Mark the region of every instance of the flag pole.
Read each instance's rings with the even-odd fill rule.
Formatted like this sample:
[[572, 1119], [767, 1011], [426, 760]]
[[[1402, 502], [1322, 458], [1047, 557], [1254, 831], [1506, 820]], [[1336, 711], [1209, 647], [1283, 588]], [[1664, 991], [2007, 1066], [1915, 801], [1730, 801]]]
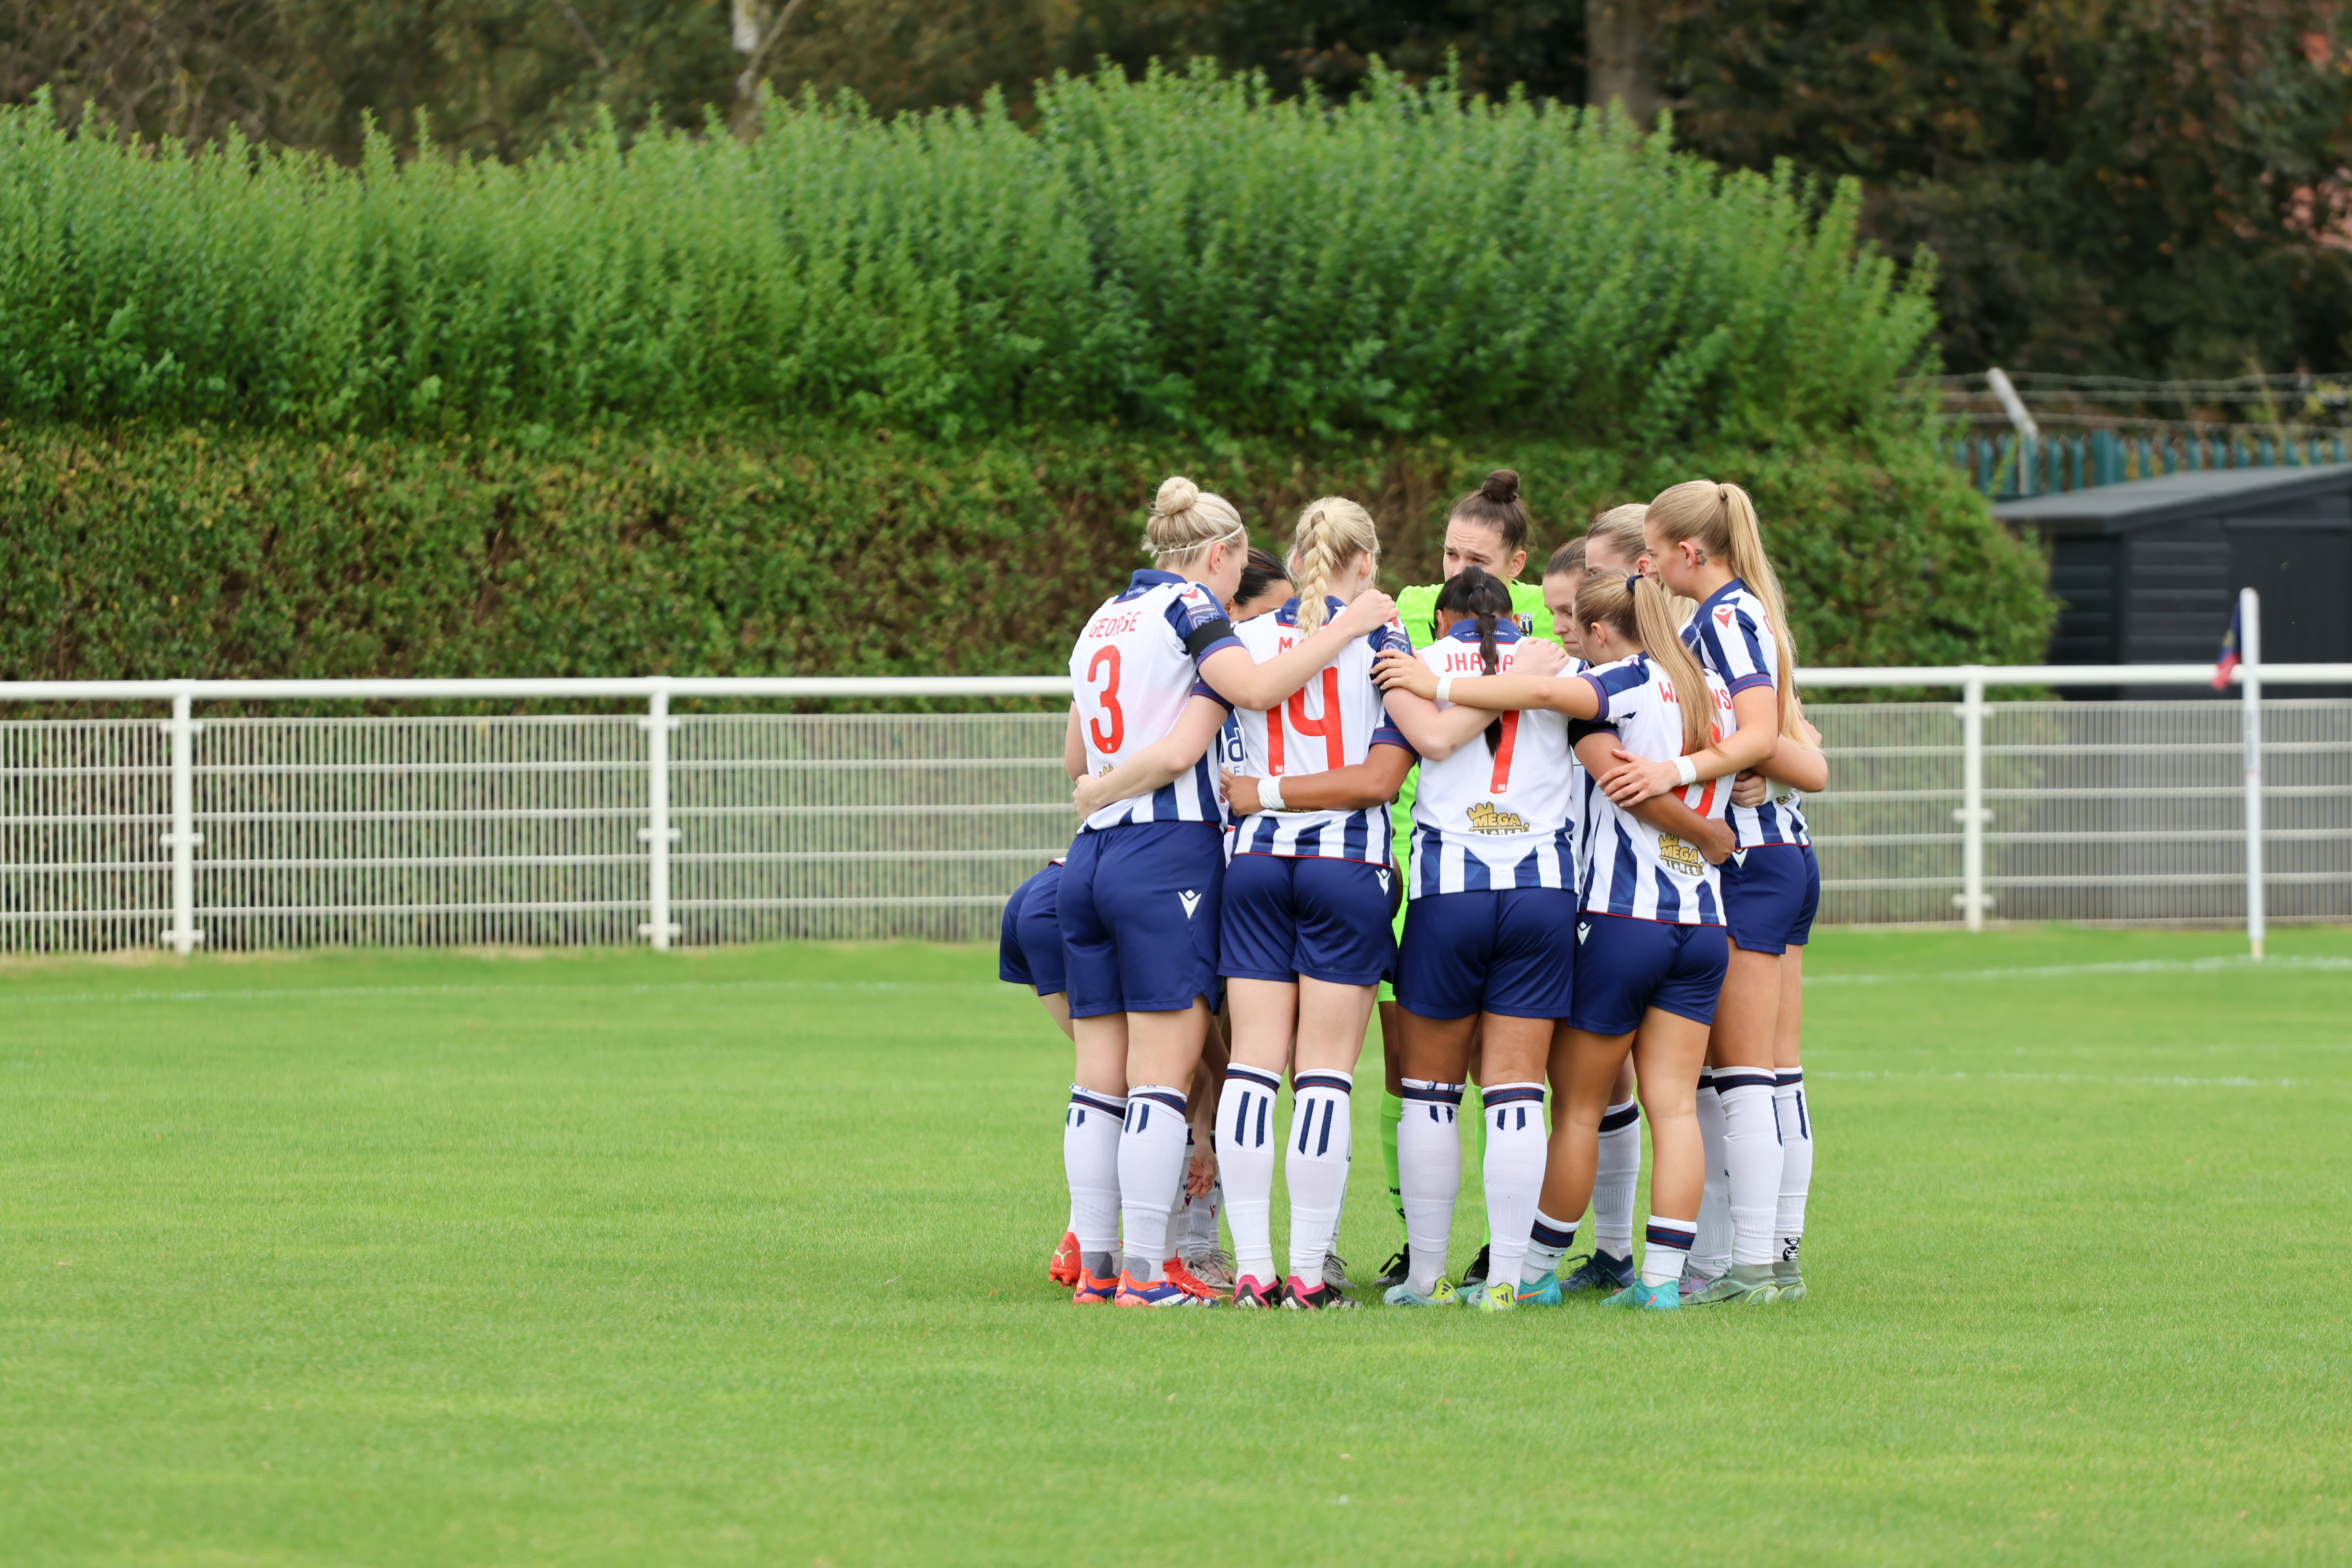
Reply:
[[2239, 605], [2239, 647], [2243, 742], [2246, 926], [2251, 958], [2258, 963], [2263, 958], [2265, 925], [2262, 784], [2261, 658], [2259, 595], [2253, 587], [2242, 588]]

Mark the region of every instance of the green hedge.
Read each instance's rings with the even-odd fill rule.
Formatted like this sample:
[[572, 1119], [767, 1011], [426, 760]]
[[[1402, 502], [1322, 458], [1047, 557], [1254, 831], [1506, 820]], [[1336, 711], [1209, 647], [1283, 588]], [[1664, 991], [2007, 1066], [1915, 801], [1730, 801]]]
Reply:
[[771, 105], [756, 142], [656, 131], [625, 150], [611, 131], [513, 165], [394, 159], [378, 137], [358, 170], [236, 144], [196, 153], [68, 136], [43, 102], [0, 110], [0, 416], [100, 421], [131, 418], [435, 434], [645, 420], [675, 428], [825, 417], [950, 437], [1076, 420], [1325, 442], [1354, 431], [1517, 430], [1599, 446], [1758, 445], [1791, 437], [1837, 439], [1885, 418], [1899, 377], [1922, 366], [1934, 323], [1925, 266], [1905, 286], [1855, 239], [1859, 194], [1717, 168], [1579, 110], [1486, 102], [1382, 78], [1340, 108], [1282, 101], [1203, 64], [1188, 74], [1040, 83], [1034, 131], [1015, 126], [1001, 105], [880, 121], [856, 106]]
[[1258, 542], [1279, 542], [1303, 501], [1330, 490], [1364, 499], [1386, 530], [1391, 583], [1430, 580], [1447, 503], [1498, 462], [1521, 469], [1538, 519], [1538, 559], [1598, 510], [1702, 472], [1753, 487], [1812, 663], [1927, 663], [2038, 659], [2049, 625], [2041, 557], [1994, 524], [1981, 500], [1916, 438], [1627, 459], [1561, 442], [1190, 443], [1094, 430], [962, 443], [814, 427], [791, 434], [415, 439], [346, 435], [331, 440], [185, 427], [0, 426], [0, 679], [1036, 672], [1061, 668], [1076, 620], [1134, 566], [1146, 498], [1167, 472], [1186, 471], [1239, 502]]

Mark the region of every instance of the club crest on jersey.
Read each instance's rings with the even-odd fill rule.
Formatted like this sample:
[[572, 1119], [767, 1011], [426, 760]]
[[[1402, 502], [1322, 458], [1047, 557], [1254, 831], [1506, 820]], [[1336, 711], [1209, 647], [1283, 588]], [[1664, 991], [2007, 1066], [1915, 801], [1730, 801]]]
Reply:
[[1490, 801], [1470, 806], [1465, 814], [1471, 832], [1487, 835], [1515, 835], [1529, 831], [1528, 822], [1517, 813], [1498, 808]]
[[1186, 914], [1188, 921], [1192, 918], [1202, 897], [1197, 890], [1188, 889], [1180, 892], [1178, 896]]
[[1704, 859], [1693, 846], [1675, 836], [1660, 834], [1659, 854], [1662, 863], [1674, 871], [1686, 876], [1702, 877], [1705, 871]]

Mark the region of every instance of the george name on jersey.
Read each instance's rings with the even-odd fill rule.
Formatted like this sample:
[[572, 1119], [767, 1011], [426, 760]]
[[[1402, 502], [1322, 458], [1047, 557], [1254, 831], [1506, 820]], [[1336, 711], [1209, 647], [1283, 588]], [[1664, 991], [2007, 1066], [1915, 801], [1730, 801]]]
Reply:
[[1706, 869], [1704, 859], [1695, 847], [1676, 837], [1661, 833], [1659, 840], [1658, 850], [1661, 861], [1670, 869], [1685, 876], [1703, 877]]
[[1088, 626], [1085, 635], [1087, 638], [1103, 638], [1119, 636], [1135, 630], [1139, 624], [1140, 610], [1131, 608], [1101, 616]]
[[1517, 835], [1530, 831], [1527, 822], [1518, 813], [1498, 808], [1490, 801], [1470, 806], [1465, 814], [1471, 832], [1487, 835]]

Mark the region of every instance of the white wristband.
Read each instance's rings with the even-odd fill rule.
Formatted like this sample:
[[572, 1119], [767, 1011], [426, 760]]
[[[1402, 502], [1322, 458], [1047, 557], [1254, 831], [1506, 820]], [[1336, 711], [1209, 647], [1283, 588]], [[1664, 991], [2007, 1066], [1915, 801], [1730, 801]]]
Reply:
[[1437, 684], [1434, 700], [1441, 703], [1448, 702], [1450, 699], [1450, 691], [1454, 677], [1450, 674], [1441, 678]]
[[1687, 786], [1693, 784], [1696, 779], [1696, 769], [1695, 760], [1691, 757], [1686, 755], [1678, 759], [1677, 764], [1681, 785]]
[[1258, 780], [1258, 795], [1262, 811], [1280, 813], [1287, 809], [1282, 798], [1278, 781], [1273, 778]]

